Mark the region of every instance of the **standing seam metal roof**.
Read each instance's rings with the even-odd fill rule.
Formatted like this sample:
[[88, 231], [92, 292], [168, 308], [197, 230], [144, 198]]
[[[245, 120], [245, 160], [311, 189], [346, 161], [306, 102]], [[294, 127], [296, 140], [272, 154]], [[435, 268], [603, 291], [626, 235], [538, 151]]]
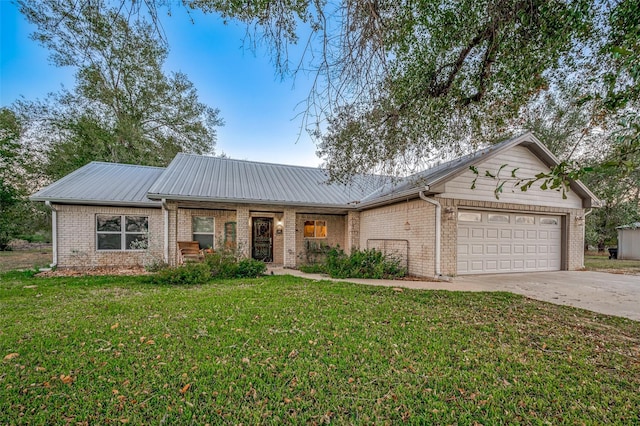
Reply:
[[163, 172], [164, 168], [123, 164], [96, 162], [92, 162], [44, 188], [32, 196], [30, 200], [39, 201], [48, 201], [73, 203], [137, 205], [159, 206], [159, 202], [148, 199], [147, 194], [149, 188]]
[[171, 163], [149, 190], [149, 196], [153, 198], [208, 199], [285, 203], [292, 203], [308, 205], [343, 206], [360, 200], [379, 186], [380, 176], [357, 176], [350, 185], [335, 183], [328, 184], [328, 174], [322, 169], [210, 157], [180, 153]]
[[[182, 200], [219, 201], [347, 208], [352, 207], [365, 208], [369, 206], [386, 203], [409, 196], [414, 196], [427, 185], [434, 185], [447, 180], [466, 170], [470, 166], [518, 144], [524, 144], [549, 165], [557, 164], [557, 160], [532, 134], [528, 133], [460, 158], [439, 165], [395, 182], [388, 177], [375, 175], [356, 175], [350, 184], [328, 183], [328, 174], [323, 169], [238, 160], [179, 153], [166, 169], [162, 168], [121, 164], [93, 162], [77, 170], [33, 195], [31, 200], [83, 204], [160, 206], [158, 200], [162, 198]], [[581, 182], [571, 182], [572, 189], [584, 199], [598, 200]]]

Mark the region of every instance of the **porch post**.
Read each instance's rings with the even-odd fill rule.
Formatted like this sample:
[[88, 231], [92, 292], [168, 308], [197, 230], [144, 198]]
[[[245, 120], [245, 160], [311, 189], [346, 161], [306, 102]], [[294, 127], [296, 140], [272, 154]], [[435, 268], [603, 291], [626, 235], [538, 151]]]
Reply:
[[250, 257], [251, 253], [249, 243], [250, 245], [250, 221], [249, 208], [244, 206], [238, 206], [236, 211], [237, 219], [236, 217], [237, 247], [238, 253], [245, 257]]
[[296, 211], [293, 209], [285, 209], [284, 212], [284, 267], [292, 268], [296, 267]]
[[351, 253], [353, 249], [358, 249], [360, 244], [360, 212], [353, 211], [349, 211], [347, 215], [347, 229], [346, 242], [345, 246], [347, 253]]

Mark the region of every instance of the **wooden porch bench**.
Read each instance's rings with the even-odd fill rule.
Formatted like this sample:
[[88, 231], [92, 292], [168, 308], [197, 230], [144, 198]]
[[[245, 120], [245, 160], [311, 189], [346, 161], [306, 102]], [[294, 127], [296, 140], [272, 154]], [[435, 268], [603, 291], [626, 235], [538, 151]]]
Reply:
[[199, 262], [204, 260], [204, 255], [203, 251], [199, 247], [199, 243], [196, 241], [178, 241], [177, 243], [179, 251], [181, 255], [181, 263], [188, 261], [194, 261]]

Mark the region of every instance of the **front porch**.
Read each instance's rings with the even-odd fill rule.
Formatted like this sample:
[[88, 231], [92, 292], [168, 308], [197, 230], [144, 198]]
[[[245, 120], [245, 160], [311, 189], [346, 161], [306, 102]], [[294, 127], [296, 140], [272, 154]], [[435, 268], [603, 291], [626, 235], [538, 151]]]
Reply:
[[240, 256], [254, 258], [275, 267], [294, 268], [301, 264], [308, 263], [308, 248], [315, 245], [338, 246], [349, 251], [357, 240], [357, 229], [348, 226], [349, 219], [354, 213], [321, 211], [315, 212], [301, 212], [296, 209], [279, 206], [247, 205], [237, 204], [165, 202], [163, 208], [167, 237], [165, 238], [168, 264], [175, 265], [180, 263], [179, 241], [197, 241], [202, 249], [232, 249], [237, 251]]

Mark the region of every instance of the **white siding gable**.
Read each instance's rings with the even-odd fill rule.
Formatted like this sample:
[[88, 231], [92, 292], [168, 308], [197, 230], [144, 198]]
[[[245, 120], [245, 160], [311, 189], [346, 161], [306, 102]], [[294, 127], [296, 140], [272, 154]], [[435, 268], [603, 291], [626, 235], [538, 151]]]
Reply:
[[[541, 172], [546, 172], [550, 170], [538, 157], [525, 147], [518, 145], [477, 164], [479, 175], [474, 189], [471, 189], [473, 179], [477, 177], [470, 169], [458, 176], [445, 183], [441, 198], [453, 198], [480, 201], [496, 201], [528, 205], [574, 208], [582, 208], [582, 200], [579, 196], [567, 189], [566, 194], [567, 198], [563, 200], [561, 191], [539, 189], [543, 181], [536, 182], [525, 192], [521, 191], [520, 186], [513, 186], [516, 182], [511, 176], [512, 170], [518, 168], [515, 175], [519, 178], [530, 178]], [[500, 173], [500, 178], [506, 181], [497, 201], [494, 192], [500, 180], [485, 176], [485, 170], [495, 175], [501, 166], [507, 164]]]

